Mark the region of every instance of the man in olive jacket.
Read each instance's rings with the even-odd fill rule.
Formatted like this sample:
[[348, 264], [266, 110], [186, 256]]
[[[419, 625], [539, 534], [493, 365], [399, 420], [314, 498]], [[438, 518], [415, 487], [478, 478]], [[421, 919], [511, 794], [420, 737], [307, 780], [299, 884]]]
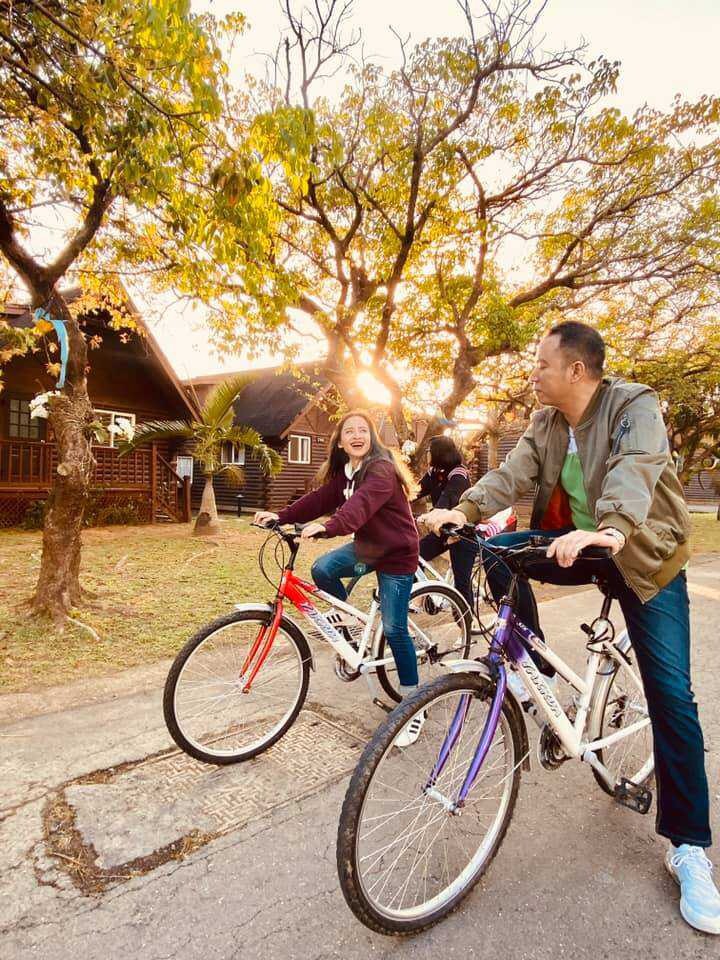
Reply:
[[[465, 492], [456, 510], [433, 510], [420, 519], [437, 533], [444, 523], [474, 523], [517, 502], [522, 496], [535, 491], [531, 530], [494, 537], [487, 544], [520, 545], [539, 533], [554, 538], [545, 560], [532, 567], [533, 579], [560, 584], [588, 583], [593, 572], [600, 573], [620, 603], [644, 683], [653, 732], [657, 789], [657, 832], [671, 841], [665, 865], [681, 887], [681, 912], [686, 921], [705, 932], [720, 934], [720, 899], [704, 849], [711, 845], [708, 790], [704, 764], [703, 738], [690, 681], [689, 602], [684, 568], [690, 555], [690, 519], [673, 462], [657, 396], [649, 387], [603, 376], [605, 350], [602, 338], [592, 327], [568, 321], [553, 328], [540, 344], [531, 381], [541, 408], [505, 462]], [[520, 588], [517, 610], [519, 618], [542, 637], [531, 589]], [[510, 573], [486, 554], [486, 570], [492, 593], [498, 600], [507, 588]], [[572, 566], [580, 551], [593, 544], [611, 549], [613, 558]]]

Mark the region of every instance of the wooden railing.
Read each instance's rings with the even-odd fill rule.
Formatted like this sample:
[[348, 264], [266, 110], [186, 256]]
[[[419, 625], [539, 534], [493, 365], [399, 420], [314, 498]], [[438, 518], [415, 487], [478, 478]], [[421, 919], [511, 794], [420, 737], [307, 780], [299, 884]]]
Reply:
[[153, 516], [165, 514], [170, 518], [180, 522], [188, 522], [190, 518], [190, 485], [189, 478], [181, 478], [172, 467], [156, 450], [154, 445], [152, 449], [153, 457]]
[[[92, 479], [93, 489], [131, 490], [145, 493], [152, 502], [152, 517], [187, 522], [190, 518], [190, 482], [180, 477], [158, 451], [156, 445], [120, 456], [115, 448], [94, 446], [92, 451], [96, 462]], [[27, 490], [50, 490], [58, 463], [57, 449], [54, 443], [17, 439], [0, 439], [0, 489]]]
[[56, 454], [54, 445], [29, 440], [0, 440], [0, 483], [19, 485], [48, 486], [54, 471]]

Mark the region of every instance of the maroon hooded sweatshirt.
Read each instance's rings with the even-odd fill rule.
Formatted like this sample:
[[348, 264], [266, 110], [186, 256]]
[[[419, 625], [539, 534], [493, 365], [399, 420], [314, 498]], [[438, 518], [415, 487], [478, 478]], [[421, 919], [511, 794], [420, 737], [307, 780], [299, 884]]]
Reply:
[[397, 575], [414, 573], [418, 563], [418, 533], [405, 492], [392, 463], [383, 459], [374, 459], [367, 467], [363, 478], [346, 502], [343, 491], [348, 481], [343, 471], [333, 476], [318, 489], [307, 494], [279, 513], [279, 523], [307, 522], [333, 513], [325, 525], [328, 535], [332, 537], [355, 533], [355, 545], [358, 558], [380, 572]]

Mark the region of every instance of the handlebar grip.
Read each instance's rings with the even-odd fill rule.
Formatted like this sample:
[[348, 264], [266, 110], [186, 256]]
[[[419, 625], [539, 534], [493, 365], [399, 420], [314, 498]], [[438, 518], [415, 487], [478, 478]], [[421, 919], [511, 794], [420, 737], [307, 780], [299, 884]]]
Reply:
[[474, 526], [468, 523], [460, 526], [455, 524], [448, 523], [442, 525], [440, 528], [441, 533], [447, 536], [459, 536], [476, 538], [476, 532]]
[[610, 548], [598, 546], [589, 546], [580, 551], [578, 557], [585, 559], [610, 559], [612, 556], [612, 552]]
[[[305, 528], [310, 524], [308, 523], [295, 523], [294, 526], [296, 535], [300, 535]], [[329, 537], [326, 531], [323, 531], [312, 535], [311, 539], [324, 539]]]

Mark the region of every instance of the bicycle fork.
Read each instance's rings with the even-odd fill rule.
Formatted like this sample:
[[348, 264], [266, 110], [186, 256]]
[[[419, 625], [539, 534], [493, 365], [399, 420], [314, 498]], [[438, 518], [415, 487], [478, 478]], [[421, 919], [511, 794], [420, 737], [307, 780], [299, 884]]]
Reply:
[[449, 812], [454, 815], [459, 814], [487, 756], [498, 725], [507, 687], [507, 677], [505, 667], [501, 662], [498, 666], [497, 680], [489, 713], [473, 757], [455, 801], [438, 791], [435, 785], [460, 737], [469, 710], [472, 694], [462, 695], [439, 753], [438, 758], [423, 791], [428, 796], [442, 805]]
[[274, 613], [271, 621], [261, 627], [256, 638], [241, 667], [238, 679], [242, 685], [240, 690], [244, 694], [248, 694], [255, 678], [270, 652], [283, 614], [282, 600], [276, 600]]

